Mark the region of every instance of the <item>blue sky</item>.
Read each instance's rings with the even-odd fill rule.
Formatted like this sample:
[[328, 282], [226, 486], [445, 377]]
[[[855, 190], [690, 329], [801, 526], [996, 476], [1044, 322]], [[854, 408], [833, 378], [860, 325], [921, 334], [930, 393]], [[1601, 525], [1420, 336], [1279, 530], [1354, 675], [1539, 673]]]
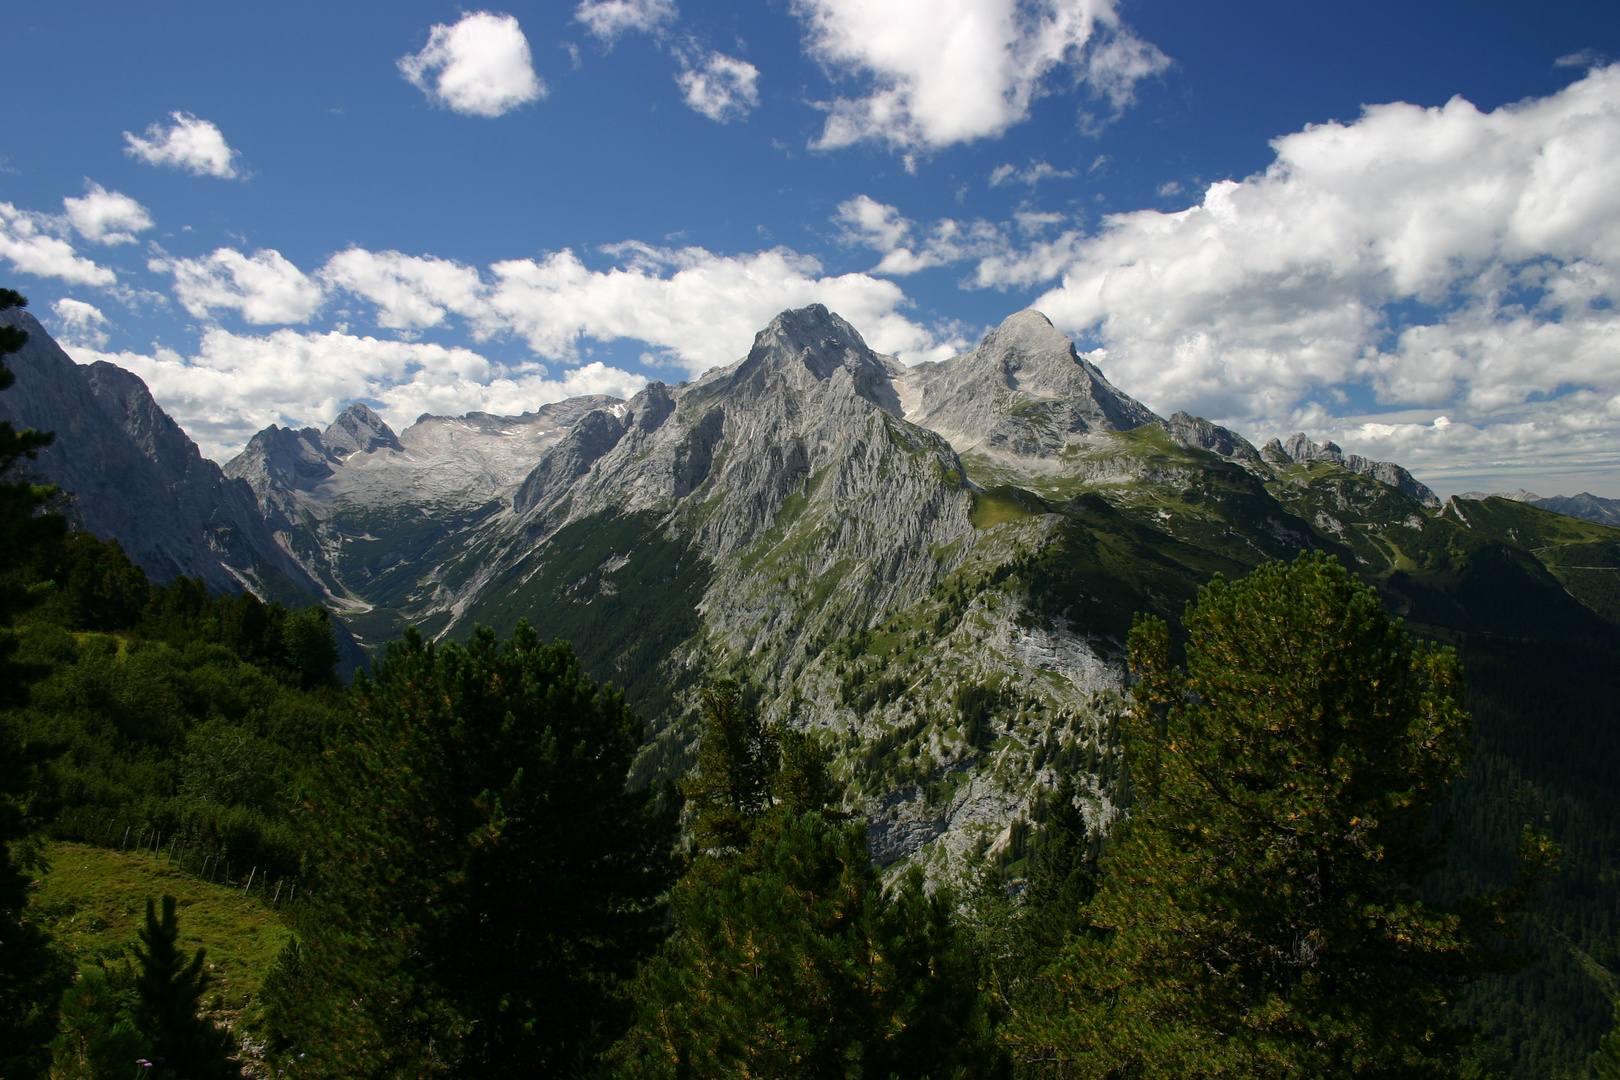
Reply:
[[1185, 407], [1259, 439], [1300, 429], [1370, 456], [1400, 460], [1439, 489], [1620, 492], [1620, 66], [1620, 9], [1611, 3], [1206, 3], [1092, 0], [786, 0], [764, 4], [588, 0], [479, 9], [435, 3], [7, 5], [0, 82], [0, 270], [76, 357], [130, 366], [211, 456], [222, 459], [264, 423], [324, 424], [350, 400], [368, 400], [400, 429], [422, 412], [519, 411], [577, 392], [632, 393], [647, 377], [675, 381], [737, 358], [774, 311], [818, 299], [849, 317], [875, 346], [913, 362], [961, 351], [1013, 310], [1038, 305], [1094, 355], [1117, 384], [1163, 413]]

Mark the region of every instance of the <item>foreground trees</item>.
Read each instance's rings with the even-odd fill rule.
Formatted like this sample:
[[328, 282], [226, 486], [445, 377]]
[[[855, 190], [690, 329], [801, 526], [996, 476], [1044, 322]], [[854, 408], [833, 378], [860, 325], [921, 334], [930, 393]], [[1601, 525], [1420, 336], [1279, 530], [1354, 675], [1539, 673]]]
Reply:
[[565, 1076], [623, 1025], [621, 985], [661, 936], [659, 899], [672, 878], [673, 821], [655, 814], [653, 793], [624, 790], [630, 760], [642, 738], [641, 723], [615, 691], [593, 684], [566, 643], [544, 644], [525, 622], [503, 646], [484, 628], [467, 644], [430, 645], [412, 630], [352, 692], [352, 718], [337, 734], [309, 794], [307, 838], [319, 874], [297, 924], [301, 947], [285, 957], [267, 987], [270, 1021], [295, 1076]]
[[[28, 686], [44, 673], [42, 668], [17, 661], [18, 643], [13, 625], [17, 617], [39, 603], [42, 593], [36, 568], [51, 558], [67, 529], [60, 516], [40, 513], [55, 492], [19, 475], [19, 468], [53, 440], [50, 433], [14, 429], [9, 422], [0, 421], [0, 1077], [23, 1076], [42, 1068], [54, 1026], [54, 1000], [70, 974], [27, 911], [30, 871], [38, 867], [38, 858], [27, 842], [42, 822], [43, 798], [40, 771], [47, 757], [37, 742], [29, 740], [7, 710], [27, 702]], [[27, 333], [10, 326], [0, 326], [0, 359], [25, 345]], [[0, 289], [0, 310], [23, 308], [27, 301], [11, 289]], [[0, 391], [12, 385], [15, 375], [0, 361]]]
[[1466, 1036], [1445, 1019], [1456, 986], [1514, 962], [1492, 944], [1513, 933], [1516, 913], [1556, 854], [1544, 838], [1526, 835], [1520, 884], [1497, 896], [1445, 905], [1424, 902], [1417, 888], [1439, 863], [1444, 838], [1430, 830], [1430, 810], [1463, 766], [1468, 718], [1460, 704], [1461, 674], [1450, 651], [1414, 646], [1373, 594], [1328, 557], [1308, 553], [1291, 566], [1269, 564], [1236, 584], [1216, 578], [1187, 612], [1186, 668], [1172, 667], [1169, 630], [1157, 620], [1139, 617], [1130, 641], [1135, 703], [1128, 751], [1139, 803], [1102, 859], [1103, 885], [1086, 916], [1093, 930], [1075, 937], [1049, 975], [1064, 992], [1065, 1007], [1014, 1025], [1024, 1060], [1073, 1076], [1444, 1077], [1458, 1067]]
[[673, 935], [637, 980], [635, 1025], [612, 1054], [621, 1075], [630, 1077], [895, 1078], [978, 1078], [1002, 1075], [1007, 1063], [993, 1042], [989, 1016], [977, 987], [978, 966], [969, 941], [952, 920], [953, 901], [945, 891], [928, 896], [917, 873], [887, 891], [867, 851], [864, 825], [838, 813], [820, 749], [801, 732], [768, 729], [743, 705], [736, 685], [720, 684], [703, 699], [707, 725], [697, 772], [685, 789], [695, 812], [693, 860], [673, 896]]

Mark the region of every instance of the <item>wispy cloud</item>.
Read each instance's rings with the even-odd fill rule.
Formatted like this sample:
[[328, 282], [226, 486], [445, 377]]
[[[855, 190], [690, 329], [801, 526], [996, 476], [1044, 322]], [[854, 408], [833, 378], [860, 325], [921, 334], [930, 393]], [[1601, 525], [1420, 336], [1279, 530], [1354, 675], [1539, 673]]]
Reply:
[[584, 25], [591, 34], [610, 46], [627, 32], [656, 33], [672, 25], [678, 17], [678, 10], [673, 0], [585, 0], [575, 9], [575, 20]]

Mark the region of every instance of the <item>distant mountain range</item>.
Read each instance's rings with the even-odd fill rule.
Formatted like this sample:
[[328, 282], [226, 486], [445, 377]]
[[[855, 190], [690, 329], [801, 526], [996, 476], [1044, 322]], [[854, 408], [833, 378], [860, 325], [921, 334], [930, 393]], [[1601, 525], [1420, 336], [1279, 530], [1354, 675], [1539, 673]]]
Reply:
[[1502, 498], [1537, 506], [1563, 514], [1605, 524], [1620, 526], [1620, 500], [1603, 498], [1584, 492], [1574, 496], [1557, 495], [1545, 498], [1521, 489], [1510, 493], [1490, 493], [1470, 492], [1458, 497], [1465, 499], [1478, 500], [1493, 497]]

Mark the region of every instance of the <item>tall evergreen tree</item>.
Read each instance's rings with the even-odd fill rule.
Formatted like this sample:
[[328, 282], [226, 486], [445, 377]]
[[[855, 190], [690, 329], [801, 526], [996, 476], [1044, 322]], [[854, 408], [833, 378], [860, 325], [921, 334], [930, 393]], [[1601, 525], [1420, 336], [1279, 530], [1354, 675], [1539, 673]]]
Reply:
[[[55, 1000], [70, 974], [53, 951], [45, 934], [27, 915], [31, 871], [39, 859], [27, 844], [41, 823], [43, 746], [26, 741], [10, 710], [26, 702], [28, 685], [44, 673], [17, 661], [16, 617], [38, 602], [46, 586], [40, 572], [66, 533], [64, 520], [42, 512], [55, 490], [18, 475], [20, 466], [53, 440], [49, 433], [14, 429], [9, 422], [0, 421], [0, 1076], [28, 1076], [42, 1069], [53, 1030]], [[0, 358], [16, 352], [27, 342], [26, 333], [12, 326], [0, 326]], [[27, 300], [12, 290], [0, 288], [0, 310], [23, 308]], [[16, 378], [0, 359], [0, 391], [10, 387]]]
[[478, 629], [468, 644], [433, 645], [411, 630], [352, 691], [352, 720], [338, 733], [309, 795], [308, 840], [318, 877], [297, 924], [300, 946], [270, 980], [271, 1017], [298, 1075], [535, 1077], [565, 1075], [623, 1028], [620, 986], [662, 935], [659, 899], [673, 878], [673, 821], [656, 813], [653, 793], [626, 791], [628, 767], [642, 739], [642, 724], [614, 689], [594, 684], [566, 643], [544, 644], [524, 622], [503, 646], [489, 629]]
[[747, 1076], [765, 1078], [973, 1078], [999, 1075], [1004, 1068], [977, 985], [978, 965], [968, 937], [955, 925], [949, 891], [928, 894], [917, 872], [887, 891], [867, 849], [864, 824], [838, 812], [823, 752], [804, 733], [768, 729], [748, 710], [734, 684], [721, 684], [703, 698], [707, 725], [698, 774], [686, 786], [696, 813], [693, 863], [673, 893], [674, 934], [637, 980], [637, 1021], [612, 1055], [623, 1076], [638, 1078]]
[[777, 736], [743, 700], [742, 688], [733, 680], [720, 680], [701, 690], [699, 703], [706, 724], [695, 768], [682, 784], [682, 792], [694, 817], [692, 841], [695, 850], [717, 855], [737, 852], [746, 847], [754, 822], [771, 804], [771, 784], [778, 770], [780, 750]]
[[231, 1035], [198, 1014], [201, 1002], [210, 980], [205, 967], [206, 950], [200, 947], [188, 959], [179, 946], [179, 931], [175, 897], [166, 895], [161, 898], [161, 910], [148, 898], [145, 925], [138, 933], [140, 943], [133, 948], [137, 963], [135, 1024], [148, 1042], [150, 1058], [158, 1080], [211, 1080], [238, 1075], [237, 1065], [231, 1058]]
[[1418, 888], [1440, 863], [1444, 840], [1430, 828], [1430, 813], [1463, 765], [1469, 719], [1460, 703], [1462, 674], [1451, 651], [1414, 645], [1369, 589], [1321, 554], [1306, 554], [1292, 565], [1268, 564], [1235, 584], [1217, 578], [1186, 612], [1186, 669], [1171, 666], [1169, 629], [1156, 619], [1139, 617], [1130, 641], [1135, 703], [1127, 749], [1139, 802], [1103, 857], [1103, 886], [1087, 915], [1102, 937], [1077, 936], [1051, 974], [1066, 993], [1062, 1008], [1042, 1018], [1023, 1018], [1015, 1031], [1025, 1041], [1059, 1048], [1067, 1072], [1081, 1076], [1438, 1077], [1455, 1074], [1468, 1037], [1445, 1020], [1459, 985], [1514, 962], [1495, 945], [1516, 931], [1516, 915], [1556, 853], [1545, 838], [1526, 835], [1518, 884], [1495, 896], [1443, 905], [1423, 901]]
[[1600, 1042], [1598, 1048], [1591, 1056], [1590, 1067], [1594, 1080], [1620, 1080], [1620, 1000], [1615, 1003], [1615, 1017], [1616, 1025]]
[[146, 1073], [150, 1045], [133, 1021], [133, 990], [117, 985], [102, 966], [87, 967], [77, 982], [63, 993], [60, 1005], [60, 1033], [51, 1045], [53, 1055], [49, 1080], [132, 1080]]

